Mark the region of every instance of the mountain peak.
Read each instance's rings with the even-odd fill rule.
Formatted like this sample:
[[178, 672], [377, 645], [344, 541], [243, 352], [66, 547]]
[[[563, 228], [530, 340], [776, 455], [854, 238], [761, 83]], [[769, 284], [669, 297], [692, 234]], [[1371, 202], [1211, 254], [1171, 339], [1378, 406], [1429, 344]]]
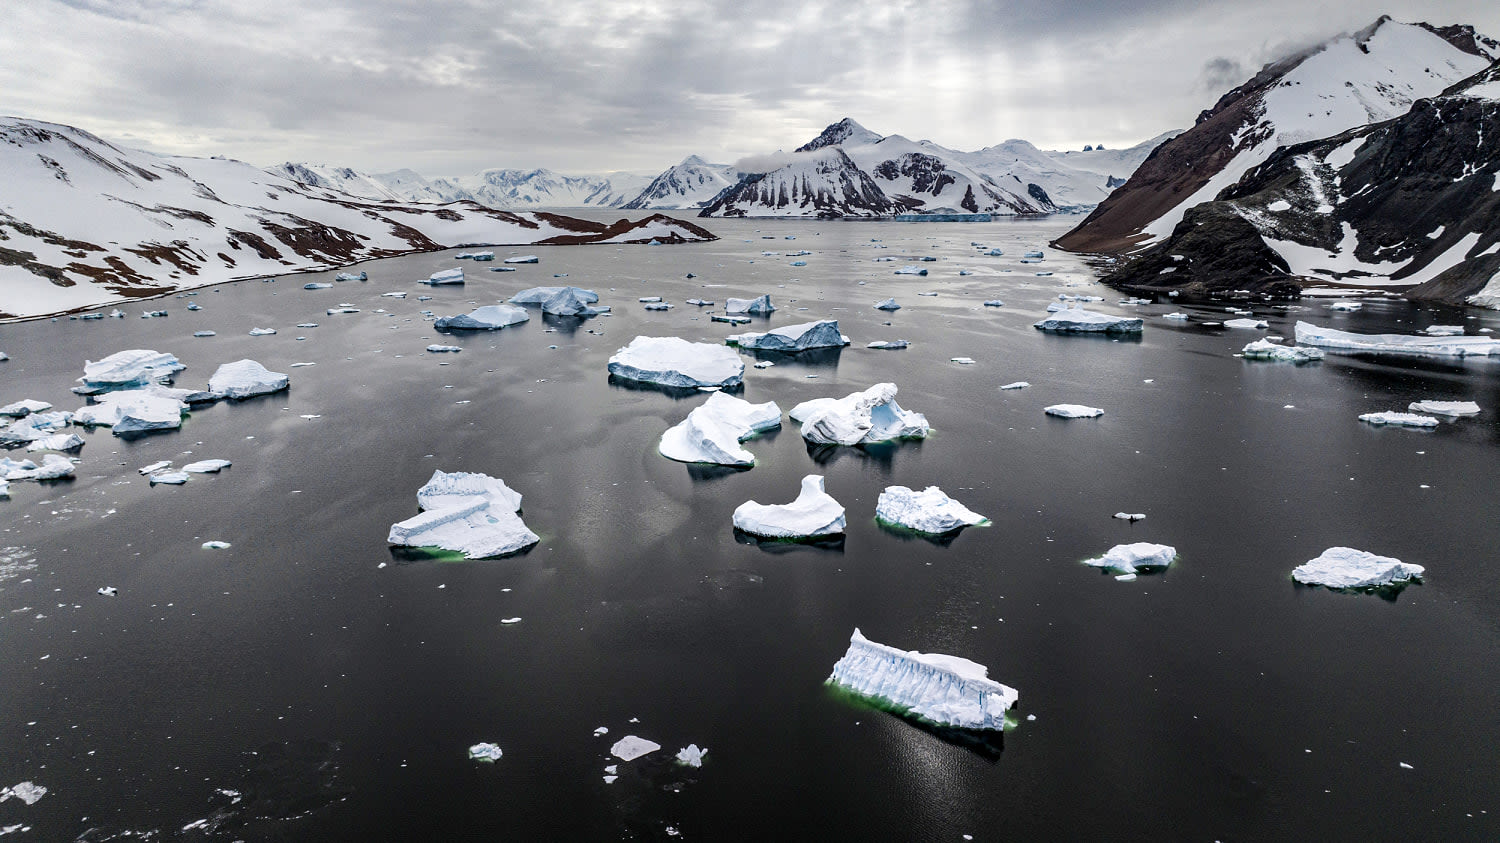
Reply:
[[867, 129], [851, 118], [847, 117], [826, 127], [818, 137], [796, 149], [795, 152], [807, 152], [830, 146], [844, 144], [852, 140], [856, 144], [879, 142], [883, 137]]

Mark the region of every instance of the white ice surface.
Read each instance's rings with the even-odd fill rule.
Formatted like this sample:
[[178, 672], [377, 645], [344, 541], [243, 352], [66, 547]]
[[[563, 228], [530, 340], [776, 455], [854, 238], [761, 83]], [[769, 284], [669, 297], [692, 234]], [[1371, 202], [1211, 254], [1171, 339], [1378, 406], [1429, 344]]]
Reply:
[[905, 486], [893, 485], [885, 488], [878, 497], [875, 517], [882, 521], [928, 534], [942, 534], [964, 527], [989, 523], [987, 518], [972, 511], [947, 495], [938, 486], [929, 486], [920, 493]]
[[844, 534], [846, 526], [845, 508], [824, 491], [824, 478], [819, 475], [807, 475], [801, 482], [801, 488], [797, 499], [788, 504], [764, 505], [752, 500], [742, 504], [734, 511], [732, 520], [735, 527], [747, 533], [768, 538], [807, 538]]
[[221, 365], [210, 379], [208, 385], [211, 392], [233, 399], [243, 399], [263, 394], [274, 393], [289, 387], [289, 378], [287, 374], [270, 371], [257, 361], [243, 359]]
[[1144, 542], [1115, 545], [1102, 556], [1084, 560], [1084, 564], [1133, 575], [1143, 568], [1164, 568], [1169, 566], [1178, 554], [1173, 546]]
[[468, 756], [470, 759], [488, 762], [498, 761], [503, 755], [503, 751], [497, 744], [488, 742], [482, 742], [471, 746], [468, 750]]
[[661, 745], [652, 741], [632, 735], [627, 735], [613, 744], [610, 750], [611, 755], [628, 762], [660, 749]]
[[780, 409], [774, 401], [756, 405], [722, 392], [714, 392], [705, 403], [692, 410], [682, 422], [670, 428], [662, 436], [657, 450], [664, 456], [681, 462], [742, 466], [754, 465], [754, 455], [738, 444], [762, 431], [780, 426]]
[[608, 373], [621, 378], [672, 387], [733, 386], [743, 381], [744, 363], [733, 349], [720, 345], [692, 342], [676, 337], [650, 337], [638, 336], [628, 345], [618, 350], [608, 361]]
[[1392, 411], [1367, 413], [1359, 416], [1359, 420], [1374, 425], [1389, 425], [1401, 427], [1432, 428], [1438, 426], [1440, 422], [1437, 418], [1425, 415]]
[[1104, 415], [1103, 409], [1075, 404], [1058, 404], [1045, 407], [1044, 412], [1048, 415], [1071, 419], [1078, 418], [1090, 418]]
[[753, 332], [730, 335], [725, 342], [746, 349], [777, 351], [792, 353], [811, 349], [841, 347], [848, 344], [840, 331], [837, 320], [821, 320], [776, 328], [766, 332]]
[[801, 423], [800, 432], [804, 439], [813, 444], [861, 445], [904, 439], [919, 439], [927, 436], [931, 428], [923, 414], [905, 410], [896, 402], [897, 386], [891, 383], [879, 383], [862, 392], [853, 393], [840, 399], [825, 398], [808, 400], [793, 407], [789, 413], [791, 419]]
[[467, 558], [476, 559], [503, 555], [521, 550], [539, 541], [539, 537], [527, 528], [518, 513], [521, 497], [497, 479], [481, 474], [436, 472], [419, 493], [419, 505], [424, 498], [435, 507], [391, 526], [387, 541], [392, 544], [416, 547], [434, 547], [463, 553]]
[[119, 389], [165, 381], [174, 374], [186, 368], [174, 355], [143, 349], [132, 349], [114, 353], [99, 361], [89, 361], [85, 363], [84, 376], [78, 380], [87, 386], [106, 389]]
[[1422, 579], [1425, 570], [1423, 566], [1405, 563], [1394, 558], [1381, 556], [1365, 551], [1340, 546], [1327, 549], [1318, 557], [1292, 570], [1292, 577], [1295, 581], [1309, 585], [1320, 585], [1335, 589], [1356, 589], [1375, 588]]
[[461, 330], [496, 330], [528, 321], [530, 317], [525, 308], [507, 304], [481, 306], [470, 313], [438, 318], [433, 325], [438, 329]]
[[1016, 690], [988, 678], [986, 667], [970, 660], [948, 655], [903, 651], [866, 639], [856, 627], [851, 637], [849, 649], [837, 663], [827, 681], [938, 724], [967, 729], [1000, 730], [1004, 727], [1005, 712], [1018, 702], [1019, 694]]
[[746, 299], [731, 297], [726, 298], [725, 305], [725, 312], [729, 314], [762, 315], [768, 315], [776, 309], [771, 302], [769, 293], [752, 299]]
[[1423, 400], [1410, 403], [1408, 409], [1414, 412], [1456, 417], [1476, 415], [1482, 411], [1477, 403], [1472, 401], [1455, 401]]
[[1324, 352], [1316, 348], [1280, 345], [1267, 339], [1259, 339], [1244, 346], [1241, 354], [1247, 359], [1300, 363], [1323, 359]]
[[1041, 330], [1063, 333], [1089, 333], [1093, 332], [1114, 333], [1139, 333], [1143, 330], [1144, 319], [1137, 317], [1123, 317], [1103, 314], [1079, 308], [1070, 308], [1050, 313], [1046, 318], [1034, 323], [1034, 327]]
[[1500, 355], [1500, 340], [1482, 336], [1462, 336], [1438, 337], [1392, 334], [1361, 334], [1322, 327], [1300, 321], [1295, 326], [1295, 336], [1298, 343], [1344, 352], [1449, 357]]

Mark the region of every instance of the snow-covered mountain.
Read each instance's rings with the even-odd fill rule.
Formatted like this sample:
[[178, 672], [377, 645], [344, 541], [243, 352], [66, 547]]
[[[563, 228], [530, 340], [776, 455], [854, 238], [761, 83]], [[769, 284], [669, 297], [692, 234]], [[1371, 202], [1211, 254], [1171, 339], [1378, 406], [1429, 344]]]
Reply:
[[1012, 215], [1086, 211], [1096, 205], [1129, 175], [1167, 135], [1122, 151], [1053, 152], [1040, 150], [1025, 141], [1013, 140], [973, 152], [956, 151], [926, 140], [914, 141], [899, 135], [881, 136], [846, 117], [791, 153], [767, 156], [774, 163], [767, 171], [742, 175], [740, 182], [705, 206], [703, 216], [805, 216], [809, 215], [882, 216], [897, 213], [944, 209]]
[[709, 203], [720, 193], [738, 182], [741, 174], [731, 165], [713, 164], [696, 155], [692, 155], [659, 175], [639, 194], [621, 207], [626, 208], [682, 209], [699, 208]]
[[470, 201], [492, 208], [512, 210], [579, 207], [624, 207], [651, 182], [651, 175], [617, 172], [600, 175], [566, 176], [547, 169], [488, 169], [471, 175], [428, 179], [407, 168], [387, 173], [369, 174], [345, 167], [288, 162], [267, 170], [309, 186], [342, 191], [363, 198], [402, 201], [441, 202]]
[[351, 196], [375, 200], [410, 201], [418, 197], [404, 196], [389, 188], [378, 179], [367, 174], [345, 167], [303, 163], [286, 162], [267, 171], [305, 185]]
[[77, 128], [18, 118], [0, 118], [0, 318], [34, 316], [242, 278], [339, 266], [366, 259], [464, 245], [513, 245], [549, 243], [702, 240], [714, 237], [699, 227], [662, 217], [610, 226], [553, 214], [520, 214], [463, 203], [441, 205], [364, 199], [327, 187], [314, 187], [234, 160], [166, 157], [119, 147]]
[[1369, 27], [1351, 35], [1340, 36], [1297, 55], [1266, 66], [1250, 80], [1224, 95], [1213, 108], [1202, 113], [1193, 128], [1162, 144], [1129, 179], [1078, 226], [1055, 244], [1074, 251], [1124, 252], [1169, 235], [1189, 208], [1212, 199], [1251, 169], [1267, 161], [1279, 147], [1327, 137], [1404, 114], [1417, 99], [1433, 96], [1484, 68], [1500, 54], [1500, 45], [1465, 26], [1438, 28], [1424, 23], [1404, 24], [1383, 16]]

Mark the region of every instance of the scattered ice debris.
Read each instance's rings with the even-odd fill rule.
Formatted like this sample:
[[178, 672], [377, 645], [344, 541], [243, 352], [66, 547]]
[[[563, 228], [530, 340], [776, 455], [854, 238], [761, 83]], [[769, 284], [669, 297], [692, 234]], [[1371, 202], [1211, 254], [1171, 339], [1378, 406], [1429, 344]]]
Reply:
[[777, 328], [766, 332], [754, 332], [731, 335], [725, 339], [727, 343], [745, 349], [777, 351], [791, 353], [820, 348], [838, 348], [848, 344], [847, 339], [840, 332], [837, 320], [822, 320]]
[[755, 464], [755, 455], [740, 447], [739, 443], [763, 431], [779, 427], [781, 423], [781, 410], [774, 401], [756, 405], [722, 392], [715, 392], [700, 406], [692, 410], [682, 422], [668, 429], [661, 437], [658, 450], [664, 457], [686, 463], [700, 463], [747, 467]]
[[221, 459], [209, 459], [190, 463], [181, 467], [184, 472], [201, 474], [206, 473], [216, 473], [232, 464], [229, 460]]
[[908, 265], [900, 269], [895, 270], [892, 274], [899, 275], [928, 276], [928, 270], [914, 265]]
[[341, 282], [358, 281], [364, 281], [368, 280], [367, 272], [361, 271], [357, 273], [338, 273], [335, 277], [335, 281]]
[[270, 371], [256, 361], [248, 359], [222, 364], [209, 380], [209, 390], [231, 399], [240, 400], [259, 395], [277, 392], [289, 388], [289, 377], [285, 374]]
[[874, 305], [875, 309], [878, 309], [886, 311], [894, 311], [900, 309], [900, 305], [896, 303], [895, 298], [889, 298]]
[[433, 326], [440, 330], [496, 330], [528, 321], [530, 317], [524, 308], [508, 304], [482, 306], [467, 314], [443, 317], [436, 320]]
[[967, 659], [949, 655], [903, 651], [866, 639], [857, 627], [851, 636], [849, 649], [834, 667], [828, 682], [927, 721], [954, 728], [998, 731], [1004, 728], [1005, 714], [1019, 699], [1018, 691], [988, 678], [986, 667]]
[[227, 549], [231, 547], [231, 543], [219, 540], [211, 540], [201, 544], [202, 549]]
[[453, 268], [433, 273], [425, 282], [431, 286], [448, 285], [461, 285], [465, 283], [463, 268]]
[[108, 586], [98, 588], [97, 593], [102, 596], [113, 597], [118, 596], [118, 590], [116, 587]]
[[539, 263], [539, 257], [534, 255], [527, 255], [525, 256], [517, 256], [505, 258], [503, 262], [507, 264], [535, 264]]
[[1392, 334], [1361, 334], [1320, 327], [1299, 320], [1295, 327], [1295, 338], [1298, 343], [1345, 352], [1362, 353], [1454, 357], [1500, 355], [1500, 340], [1481, 336], [1460, 336], [1438, 337]]
[[1113, 518], [1132, 522], [1143, 520], [1147, 517], [1142, 513], [1127, 513], [1122, 511], [1116, 513], [1112, 516]]
[[1074, 404], [1057, 404], [1044, 408], [1045, 414], [1069, 419], [1098, 417], [1104, 414], [1103, 409]]
[[426, 347], [426, 351], [433, 353], [457, 353], [462, 351], [462, 347], [437, 344], [431, 344]]
[[1241, 352], [1244, 359], [1290, 362], [1299, 364], [1324, 359], [1324, 352], [1317, 348], [1298, 346], [1283, 346], [1266, 339], [1260, 339], [1246, 345]]
[[908, 340], [901, 339], [889, 341], [876, 341], [868, 343], [866, 347], [871, 349], [894, 350], [900, 350], [908, 348], [910, 344]]
[[1449, 401], [1423, 400], [1410, 403], [1408, 409], [1418, 413], [1427, 413], [1452, 417], [1470, 416], [1479, 414], [1482, 410], [1475, 401]]
[[1071, 308], [1055, 312], [1034, 324], [1035, 328], [1046, 331], [1064, 333], [1141, 333], [1144, 322], [1140, 317], [1122, 317], [1103, 314], [1079, 308]]
[[84, 375], [79, 380], [84, 386], [73, 390], [81, 394], [94, 394], [111, 390], [125, 389], [168, 381], [176, 373], [186, 368], [174, 355], [143, 349], [133, 349], [114, 353], [99, 361], [87, 361], [84, 368]]
[[189, 475], [184, 471], [170, 471], [151, 475], [149, 478], [149, 484], [153, 486], [158, 484], [173, 485], [182, 485], [189, 481]]
[[905, 486], [894, 485], [885, 488], [879, 495], [876, 510], [876, 520], [924, 533], [935, 534], [948, 533], [963, 527], [988, 524], [989, 520], [967, 508], [941, 491], [938, 486], [930, 486], [919, 493]]
[[467, 558], [476, 559], [502, 555], [521, 550], [539, 541], [539, 537], [528, 529], [519, 515], [521, 496], [509, 488], [500, 480], [483, 474], [462, 472], [448, 473], [437, 470], [417, 494], [419, 505], [424, 511], [418, 515], [392, 525], [387, 540], [391, 544], [416, 547], [434, 547], [464, 553]]
[[1463, 325], [1447, 325], [1435, 324], [1421, 330], [1421, 333], [1431, 336], [1463, 336], [1465, 332]]
[[22, 418], [32, 413], [40, 413], [50, 410], [53, 405], [47, 402], [33, 399], [24, 399], [19, 401], [0, 407], [0, 416], [15, 418]]
[[468, 754], [469, 759], [492, 763], [499, 760], [503, 756], [503, 751], [496, 743], [482, 742], [469, 747]]
[[304, 284], [303, 289], [308, 290], [314, 290], [329, 289], [333, 287], [333, 284], [324, 282], [313, 282], [311, 283]]
[[846, 531], [845, 508], [824, 491], [824, 478], [820, 475], [807, 475], [802, 479], [799, 497], [789, 504], [764, 505], [752, 500], [742, 504], [733, 512], [733, 525], [743, 532], [766, 538], [795, 539], [840, 535]]
[[597, 737], [602, 736], [608, 734], [609, 730], [606, 726], [600, 726], [593, 731], [593, 735]]
[[1060, 293], [1057, 297], [1058, 301], [1064, 302], [1090, 303], [1104, 301], [1101, 296]]
[[999, 299], [991, 299], [983, 302], [983, 306], [996, 308], [1003, 307], [1004, 305], [1003, 301]]
[[72, 476], [75, 470], [73, 461], [58, 454], [46, 454], [40, 464], [30, 459], [16, 461], [0, 456], [0, 480], [8, 481], [49, 480]]
[[660, 744], [632, 735], [627, 735], [619, 740], [611, 747], [610, 752], [613, 756], [628, 762], [660, 749]]
[[1236, 329], [1269, 329], [1269, 323], [1265, 320], [1259, 320], [1251, 318], [1237, 318], [1224, 321], [1223, 326], [1227, 328]]
[[1423, 428], [1430, 428], [1439, 426], [1439, 420], [1431, 416], [1409, 413], [1387, 411], [1361, 414], [1358, 420], [1374, 425], [1388, 425]]
[[48, 788], [29, 781], [23, 781], [13, 786], [0, 789], [0, 803], [14, 797], [27, 805], [33, 805], [48, 792]]
[[962, 357], [954, 357], [950, 358], [950, 362], [956, 363], [962, 365], [972, 365], [976, 362], [973, 358], [960, 356]]
[[1126, 574], [1135, 574], [1142, 570], [1159, 569], [1169, 567], [1178, 554], [1173, 546], [1144, 542], [1115, 545], [1102, 556], [1084, 560], [1084, 564]]
[[1002, 390], [1014, 390], [1028, 388], [1031, 383], [1024, 381], [1018, 381], [1003, 385], [999, 388]]
[[802, 437], [812, 444], [862, 445], [904, 439], [921, 439], [927, 436], [931, 428], [923, 414], [905, 410], [896, 403], [897, 386], [891, 383], [879, 383], [862, 392], [853, 393], [840, 399], [827, 398], [813, 399], [796, 405], [789, 412], [790, 419], [800, 422]]
[[726, 314], [768, 315], [776, 309], [771, 302], [769, 294], [764, 294], [756, 298], [750, 299], [736, 298], [732, 297], [726, 298], [725, 309]]
[[1393, 558], [1381, 556], [1365, 551], [1340, 546], [1327, 549], [1318, 557], [1292, 570], [1292, 579], [1307, 585], [1319, 585], [1332, 589], [1376, 589], [1422, 579], [1425, 570], [1423, 566], [1405, 563]]
[[734, 386], [743, 382], [744, 364], [734, 350], [724, 346], [692, 342], [676, 337], [652, 337], [638, 336], [628, 345], [619, 349], [608, 361], [608, 373], [620, 378], [671, 387]]
[[678, 752], [675, 757], [678, 763], [695, 768], [701, 768], [704, 756], [709, 752], [706, 748], [700, 748], [695, 744], [690, 744]]
[[77, 450], [85, 444], [84, 440], [76, 434], [66, 433], [59, 433], [34, 440], [27, 445], [27, 452], [33, 452], [46, 450], [63, 452]]

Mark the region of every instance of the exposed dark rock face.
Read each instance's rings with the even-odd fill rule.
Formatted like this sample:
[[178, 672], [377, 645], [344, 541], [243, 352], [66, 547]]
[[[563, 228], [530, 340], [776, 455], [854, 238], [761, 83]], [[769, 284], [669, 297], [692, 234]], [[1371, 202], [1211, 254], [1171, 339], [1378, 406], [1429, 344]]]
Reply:
[[873, 175], [877, 178], [892, 182], [903, 177], [912, 178], [912, 192], [936, 196], [940, 195], [945, 187], [954, 183], [956, 179], [945, 171], [946, 167], [942, 161], [934, 156], [917, 153], [906, 153], [895, 159], [883, 161], [874, 168]]
[[737, 184], [721, 193], [700, 212], [700, 216], [745, 216], [747, 206], [785, 212], [789, 215], [850, 216], [882, 216], [901, 211], [902, 205], [890, 199], [873, 180], [856, 166], [840, 148], [832, 147], [815, 159], [768, 173], [746, 174]]

